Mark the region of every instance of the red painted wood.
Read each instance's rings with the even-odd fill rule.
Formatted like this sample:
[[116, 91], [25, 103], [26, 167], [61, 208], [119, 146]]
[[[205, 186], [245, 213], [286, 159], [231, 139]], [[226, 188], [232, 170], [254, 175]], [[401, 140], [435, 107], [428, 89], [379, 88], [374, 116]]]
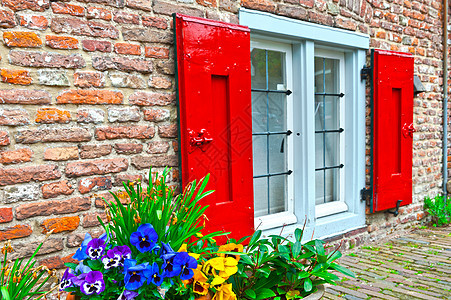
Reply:
[[397, 200], [402, 200], [401, 206], [412, 203], [412, 139], [413, 133], [408, 130], [413, 127], [413, 90], [414, 60], [411, 54], [381, 50], [375, 50], [373, 62], [374, 112], [374, 152], [373, 211], [380, 211], [396, 207]]
[[183, 186], [195, 179], [199, 179], [210, 173], [211, 177], [207, 188], [216, 191], [203, 200], [202, 204], [211, 206], [205, 211], [209, 220], [206, 224], [207, 232], [221, 230], [233, 233], [228, 237], [239, 238], [253, 233], [253, 188], [252, 143], [251, 90], [250, 63], [250, 33], [247, 27], [176, 14], [176, 39], [181, 149], [182, 181]]

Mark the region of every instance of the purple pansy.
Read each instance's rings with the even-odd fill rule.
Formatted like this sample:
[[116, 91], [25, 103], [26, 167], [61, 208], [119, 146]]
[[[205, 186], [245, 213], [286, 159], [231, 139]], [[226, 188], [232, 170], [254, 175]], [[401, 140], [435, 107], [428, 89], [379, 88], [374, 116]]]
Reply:
[[159, 286], [162, 284], [164, 277], [160, 274], [160, 270], [158, 265], [155, 261], [151, 266], [149, 265], [147, 269], [144, 272], [145, 275], [148, 279], [147, 283], [149, 284], [152, 283], [157, 286]]
[[64, 273], [60, 282], [60, 291], [62, 291], [69, 287], [75, 286], [72, 280], [72, 278], [76, 277], [75, 275], [71, 273], [71, 269], [69, 268], [67, 268]]
[[118, 298], [117, 300], [132, 300], [139, 295], [137, 292], [126, 290], [124, 290]]
[[102, 262], [104, 265], [105, 269], [110, 269], [110, 268], [123, 266], [124, 264], [125, 259], [131, 259], [131, 251], [129, 247], [125, 245], [123, 246], [117, 246], [114, 248], [107, 251], [106, 255], [102, 257]]
[[105, 290], [105, 283], [103, 278], [103, 274], [99, 271], [90, 271], [92, 272], [82, 274], [73, 279], [72, 279], [74, 283], [75, 284], [80, 287], [80, 291], [86, 295], [90, 295], [95, 294], [99, 295], [101, 293]]
[[180, 252], [174, 257], [173, 262], [174, 266], [176, 266], [181, 269], [180, 275], [180, 279], [183, 280], [187, 280], [191, 279], [194, 275], [194, 273], [192, 269], [196, 269], [198, 264], [196, 259], [188, 254], [187, 252]]
[[137, 265], [137, 264], [136, 260], [131, 259], [127, 259], [124, 263], [124, 270], [125, 278], [124, 276], [125, 288], [128, 290], [135, 290], [141, 287], [147, 279], [143, 272], [148, 268], [148, 263], [145, 263]]
[[131, 259], [132, 257], [132, 256], [130, 248], [126, 245], [122, 246], [118, 246], [114, 248], [113, 249], [113, 250], [115, 254], [120, 256], [120, 265], [123, 266], [125, 260], [127, 259]]
[[143, 225], [139, 226], [137, 231], [131, 234], [130, 239], [131, 244], [135, 246], [142, 253], [150, 251], [155, 249], [157, 240], [158, 240], [158, 236], [156, 232], [151, 224], [141, 224]]
[[104, 253], [105, 249], [105, 241], [99, 238], [100, 239], [92, 239], [88, 244], [86, 249], [86, 253], [88, 256], [90, 258], [94, 260], [100, 259]]

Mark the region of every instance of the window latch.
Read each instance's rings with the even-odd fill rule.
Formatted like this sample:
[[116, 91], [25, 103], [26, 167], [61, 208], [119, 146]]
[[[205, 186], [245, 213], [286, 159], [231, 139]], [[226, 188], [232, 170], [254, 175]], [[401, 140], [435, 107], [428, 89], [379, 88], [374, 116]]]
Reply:
[[365, 65], [361, 70], [361, 80], [366, 80], [370, 78], [371, 76], [372, 78], [372, 67], [368, 67]]
[[370, 206], [370, 202], [372, 197], [372, 189], [363, 188], [360, 192], [361, 200], [366, 202], [366, 205]]

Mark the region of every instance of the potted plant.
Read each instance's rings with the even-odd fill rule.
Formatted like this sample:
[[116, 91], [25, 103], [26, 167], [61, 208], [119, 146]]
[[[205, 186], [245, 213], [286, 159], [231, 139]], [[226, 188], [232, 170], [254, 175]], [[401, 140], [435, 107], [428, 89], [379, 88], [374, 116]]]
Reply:
[[323, 242], [317, 240], [301, 245], [302, 230], [297, 230], [295, 243], [281, 236], [272, 236], [268, 239], [261, 239], [261, 231], [256, 231], [252, 237], [245, 237], [238, 241], [230, 240], [225, 245], [217, 245], [214, 238], [225, 233], [217, 232], [202, 236], [206, 207], [202, 207], [197, 201], [207, 196], [213, 191], [204, 192], [209, 176], [188, 185], [182, 194], [175, 196], [165, 181], [169, 171], [167, 168], [160, 176], [150, 177], [147, 189], [143, 189], [140, 181], [124, 183], [125, 193], [112, 194], [116, 200], [106, 204], [107, 223], [101, 222], [106, 232], [98, 238], [93, 238], [88, 234], [73, 257], [78, 260], [78, 264], [69, 263], [60, 283], [60, 290], [71, 292], [78, 299], [178, 299], [182, 300], [229, 299], [295, 299], [315, 292], [323, 282], [333, 282], [339, 278], [328, 271], [335, 270], [351, 275], [352, 273], [332, 262], [342, 254], [337, 251], [326, 255]]

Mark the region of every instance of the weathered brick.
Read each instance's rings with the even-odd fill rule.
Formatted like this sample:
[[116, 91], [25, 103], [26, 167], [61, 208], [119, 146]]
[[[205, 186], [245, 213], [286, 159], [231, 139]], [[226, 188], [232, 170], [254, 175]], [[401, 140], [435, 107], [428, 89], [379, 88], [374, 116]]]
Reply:
[[123, 94], [120, 92], [111, 91], [107, 90], [67, 90], [60, 94], [57, 98], [57, 103], [60, 104], [114, 104], [121, 104], [123, 100]]
[[175, 66], [173, 61], [171, 60], [162, 60], [157, 63], [158, 71], [159, 69], [160, 73], [168, 75], [174, 75], [175, 73]]
[[138, 181], [136, 180], [142, 181], [143, 176], [141, 175], [122, 174], [119, 174], [114, 176], [114, 186], [123, 186], [123, 183], [133, 182], [134, 181]]
[[22, 32], [16, 31], [14, 32], [4, 32], [3, 35], [3, 39], [6, 46], [11, 47], [38, 47], [42, 46], [42, 41], [38, 35], [36, 33], [32, 32]]
[[80, 123], [102, 123], [104, 120], [105, 113], [103, 110], [99, 109], [79, 109], [77, 112], [77, 122]]
[[110, 173], [116, 173], [128, 170], [128, 160], [123, 158], [115, 158], [113, 159], [96, 160], [68, 163], [65, 171], [67, 177], [87, 176], [92, 175], [102, 175]]
[[49, 200], [41, 202], [22, 204], [16, 208], [16, 219], [21, 220], [28, 218], [38, 216], [46, 216], [54, 214], [63, 214], [74, 213], [91, 209], [91, 202], [89, 198], [79, 197], [63, 200]]
[[62, 181], [46, 184], [44, 184], [41, 188], [42, 194], [45, 199], [49, 198], [53, 198], [57, 197], [61, 195], [68, 195], [73, 194], [74, 190], [71, 185], [67, 180], [62, 180]]
[[57, 233], [67, 231], [73, 231], [78, 228], [80, 221], [80, 220], [79, 216], [72, 216], [74, 217], [69, 217], [53, 218], [45, 220], [41, 223], [41, 227], [43, 228], [43, 233], [47, 233], [53, 229], [53, 233]]
[[66, 3], [58, 2], [53, 2], [52, 1], [51, 6], [53, 13], [60, 14], [68, 14], [74, 16], [81, 16], [81, 17], [85, 15], [85, 11], [84, 7], [83, 7], [76, 5]]
[[[29, 241], [20, 242], [13, 243], [11, 244], [15, 250], [7, 257], [13, 260], [25, 257], [29, 257], [33, 254], [36, 249], [36, 244]], [[37, 255], [42, 255], [52, 253], [57, 251], [61, 251], [63, 248], [63, 238], [47, 238], [44, 242]]]
[[158, 0], [154, 0], [153, 5], [153, 9], [154, 13], [159, 14], [167, 15], [170, 16], [174, 13], [179, 13], [197, 17], [204, 17], [204, 13], [200, 10], [196, 8], [189, 7], [180, 5], [179, 4], [162, 1]]
[[158, 154], [167, 153], [169, 149], [169, 142], [161, 141], [154, 141], [156, 142], [152, 142], [148, 143], [148, 148], [147, 153], [154, 154]]
[[112, 43], [108, 41], [87, 40], [83, 40], [82, 43], [83, 50], [91, 52], [97, 51], [102, 52], [112, 52]]
[[233, 13], [237, 13], [239, 9], [240, 5], [241, 4], [237, 2], [232, 0], [223, 0], [219, 1], [219, 8]]
[[132, 108], [109, 108], [108, 111], [108, 118], [109, 122], [113, 123], [116, 122], [138, 122], [141, 118], [140, 113], [138, 108], [134, 107]]
[[48, 8], [49, 8], [49, 4], [50, 0], [2, 0], [2, 5], [9, 8], [14, 11], [27, 10], [27, 9], [35, 11], [41, 11], [41, 12]]
[[83, 2], [93, 4], [93, 3], [104, 4], [115, 7], [119, 8], [123, 8], [125, 6], [124, 2], [126, 1], [124, 0], [81, 0], [78, 2]]
[[33, 78], [29, 75], [29, 71], [25, 70], [17, 70], [1, 69], [0, 74], [0, 78], [2, 82], [14, 84], [27, 85], [31, 84]]
[[11, 126], [17, 126], [29, 124], [29, 118], [28, 114], [25, 110], [21, 109], [1, 109], [0, 107], [0, 125]]
[[134, 154], [141, 153], [143, 149], [143, 145], [141, 144], [115, 144], [114, 147], [117, 153], [120, 154]]
[[111, 82], [111, 85], [115, 87], [127, 88], [140, 89], [145, 89], [146, 87], [146, 83], [144, 77], [141, 75], [124, 73], [122, 72], [109, 72], [108, 74]]
[[135, 156], [131, 158], [131, 164], [136, 168], [141, 170], [142, 169], [148, 169], [151, 167], [155, 167], [176, 166], [178, 165], [178, 161], [177, 156], [173, 155], [167, 155], [157, 156], [153, 155], [155, 156]]
[[114, 45], [114, 49], [115, 53], [119, 54], [134, 55], [141, 55], [141, 49], [140, 45], [125, 43], [117, 43]]
[[169, 89], [172, 87], [172, 83], [170, 79], [164, 77], [154, 76], [149, 79], [149, 87], [151, 87], [159, 89]]
[[67, 76], [65, 71], [53, 70], [38, 70], [39, 82], [41, 85], [56, 86], [70, 86], [69, 80]]
[[61, 178], [61, 174], [57, 166], [53, 165], [41, 165], [37, 166], [29, 166], [18, 168], [14, 168], [6, 169], [4, 168], [0, 169], [0, 186], [24, 183], [32, 181], [43, 181], [57, 179]]
[[129, 7], [147, 11], [151, 11], [152, 9], [152, 1], [150, 0], [126, 0], [126, 6]]
[[142, 16], [142, 25], [145, 26], [152, 27], [160, 29], [167, 29], [168, 27], [167, 22], [165, 19], [156, 17], [148, 16]]
[[10, 138], [8, 132], [4, 131], [0, 131], [0, 146], [6, 146], [10, 144]]
[[111, 21], [112, 19], [112, 15], [111, 11], [101, 7], [88, 7], [87, 10], [87, 18], [90, 19], [100, 19], [108, 21]]
[[25, 27], [29, 29], [40, 30], [46, 30], [48, 27], [49, 23], [46, 17], [26, 14], [22, 16], [20, 16], [20, 25]]
[[100, 217], [105, 224], [107, 222], [107, 218], [105, 213], [87, 213], [83, 215], [83, 227], [86, 228], [99, 226], [101, 225], [99, 221], [98, 222], [98, 217]]
[[22, 90], [13, 89], [9, 90], [0, 90], [0, 104], [38, 104], [36, 105], [43, 104], [50, 104], [51, 100], [51, 96], [47, 91], [39, 90]]
[[114, 139], [124, 139], [122, 138], [131, 139], [148, 139], [152, 138], [155, 134], [155, 130], [153, 126], [117, 126], [115, 127], [102, 127], [96, 128], [95, 133], [97, 140]]
[[154, 108], [150, 108], [152, 109], [147, 109], [143, 111], [144, 115], [144, 120], [154, 122], [159, 122], [168, 120], [170, 116], [170, 112], [168, 110], [164, 109]]
[[59, 68], [74, 69], [86, 67], [86, 63], [82, 56], [78, 54], [66, 55], [56, 53], [44, 52], [40, 52], [22, 51], [14, 50], [10, 52], [10, 64], [28, 67], [49, 68]]
[[167, 48], [159, 47], [147, 46], [149, 47], [145, 47], [145, 55], [146, 57], [157, 58], [163, 58], [165, 59], [169, 57], [169, 49]]
[[175, 99], [175, 95], [173, 94], [167, 94], [150, 92], [146, 92], [138, 91], [140, 92], [136, 92], [129, 97], [129, 100], [130, 104], [134, 105], [143, 106], [165, 106], [171, 104]]
[[59, 36], [47, 35], [46, 38], [46, 45], [54, 49], [77, 49], [79, 48], [78, 44], [79, 42], [76, 38], [63, 36]]
[[69, 111], [57, 109], [58, 108], [39, 108], [37, 112], [35, 122], [38, 123], [52, 124], [53, 123], [69, 123], [71, 120], [71, 115]]
[[125, 41], [136, 41], [150, 43], [160, 43], [173, 44], [173, 36], [170, 32], [146, 27], [129, 26], [125, 27], [125, 25], [122, 29], [122, 35]]
[[208, 7], [217, 7], [217, 3], [216, 0], [196, 0], [197, 3], [203, 6]]
[[83, 159], [90, 159], [108, 155], [112, 152], [112, 146], [110, 145], [82, 145], [80, 148], [80, 157]]
[[47, 148], [44, 153], [44, 159], [46, 160], [59, 161], [74, 160], [78, 159], [78, 148], [76, 147], [57, 147], [53, 148]]
[[64, 33], [74, 35], [97, 37], [117, 39], [119, 36], [119, 30], [115, 26], [108, 24], [102, 23], [95, 21], [85, 20], [74, 18], [53, 18], [52, 22], [50, 27], [53, 32], [58, 33]]
[[0, 27], [3, 28], [12, 28], [16, 26], [17, 25], [14, 13], [6, 10], [0, 10]]
[[107, 190], [112, 188], [112, 178], [109, 176], [101, 176], [103, 177], [84, 178], [79, 180], [78, 185], [78, 189], [81, 194], [83, 194], [88, 193], [92, 191]]
[[85, 234], [81, 233], [74, 233], [72, 234], [68, 234], [67, 237], [67, 247], [71, 248], [75, 247], [79, 247], [83, 241], [85, 236]]
[[29, 144], [41, 142], [79, 142], [88, 141], [92, 138], [91, 134], [88, 129], [77, 127], [71, 128], [42, 128], [36, 129], [22, 130], [17, 133], [15, 137], [16, 142], [19, 143]]
[[54, 256], [49, 258], [43, 259], [39, 261], [39, 265], [45, 266], [49, 269], [61, 269], [65, 267], [65, 263], [61, 257], [59, 256]]
[[11, 203], [26, 201], [32, 201], [38, 199], [40, 196], [40, 189], [38, 184], [34, 183], [31, 184], [19, 185], [7, 187], [5, 189], [4, 188], [5, 192], [4, 202], [8, 204]]
[[126, 72], [131, 72], [135, 71], [143, 73], [151, 73], [153, 69], [152, 61], [141, 58], [116, 57], [102, 56], [94, 56], [92, 59], [92, 64], [94, 69], [102, 71], [111, 70], [118, 70]]
[[160, 125], [158, 128], [158, 133], [160, 137], [170, 138], [174, 138], [177, 137], [177, 125], [173, 124], [169, 125]]
[[0, 230], [0, 241], [4, 241], [7, 240], [20, 238], [30, 236], [32, 232], [32, 229], [30, 225], [18, 225]]
[[74, 73], [74, 85], [78, 87], [84, 88], [99, 87], [104, 87], [105, 85], [105, 78], [104, 74], [100, 72], [84, 71], [82, 72], [78, 72]]
[[14, 219], [13, 218], [12, 208], [6, 207], [2, 207], [4, 208], [0, 208], [0, 223], [5, 223], [10, 222]]
[[4, 151], [0, 152], [0, 163], [5, 164], [15, 164], [20, 163], [27, 162], [31, 161], [33, 155], [33, 151], [30, 149], [26, 148], [22, 148], [20, 149], [8, 151]]
[[133, 14], [121, 11], [117, 11], [114, 15], [114, 16], [113, 20], [118, 23], [129, 24], [139, 24], [140, 22], [140, 20], [139, 15], [135, 14]]

